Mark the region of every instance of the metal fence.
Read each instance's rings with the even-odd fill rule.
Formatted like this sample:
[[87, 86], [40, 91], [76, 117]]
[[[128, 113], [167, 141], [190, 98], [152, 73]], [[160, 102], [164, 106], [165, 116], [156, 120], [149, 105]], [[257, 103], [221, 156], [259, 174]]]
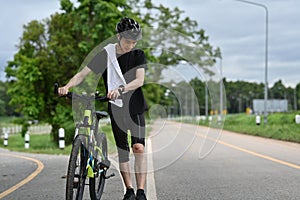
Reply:
[[[52, 127], [51, 125], [33, 125], [28, 128], [29, 135], [30, 134], [47, 134], [51, 133]], [[9, 133], [7, 134], [12, 135], [16, 134], [21, 133], [22, 129], [22, 126], [18, 125], [13, 125], [9, 126], [6, 126], [1, 128], [0, 131], [0, 135], [3, 136], [4, 134], [5, 133]]]
[[[271, 113], [276, 112], [287, 112], [288, 110], [288, 101], [284, 99], [285, 100], [283, 100], [272, 99], [267, 101], [267, 112]], [[262, 99], [254, 99], [253, 101], [253, 105], [254, 113], [259, 114], [263, 113], [264, 111], [264, 102], [266, 102]]]

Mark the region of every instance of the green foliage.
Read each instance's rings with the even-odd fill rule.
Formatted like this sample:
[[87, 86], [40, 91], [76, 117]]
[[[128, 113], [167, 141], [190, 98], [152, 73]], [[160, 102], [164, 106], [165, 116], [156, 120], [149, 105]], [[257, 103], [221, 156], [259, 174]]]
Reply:
[[0, 81], [0, 116], [9, 116], [13, 114], [14, 114], [14, 107], [13, 107], [9, 105], [10, 97], [7, 93], [7, 89], [9, 85], [9, 83], [8, 82], [4, 82]]
[[40, 88], [34, 87], [39, 85], [43, 82], [43, 78], [39, 66], [40, 62], [39, 57], [44, 50], [44, 44], [45, 46], [44, 37], [44, 25], [36, 21], [32, 21], [26, 26], [24, 26], [24, 32], [19, 45], [20, 50], [14, 57], [14, 61], [9, 62], [6, 72], [8, 77], [13, 77], [17, 80], [13, 80], [9, 87], [7, 92], [11, 97], [10, 103], [13, 105], [18, 105], [19, 109], [17, 109], [17, 113], [21, 111], [24, 115], [35, 118], [38, 117], [40, 110], [43, 110], [45, 105], [43, 99], [43, 94], [39, 94], [40, 92]]
[[[125, 1], [103, 1], [87, 0], [81, 1], [79, 6], [75, 7], [71, 1], [65, 0], [61, 0], [61, 6], [62, 12], [53, 14], [50, 18], [42, 21], [32, 21], [24, 26], [24, 32], [19, 44], [19, 51], [14, 55], [14, 60], [10, 62], [6, 68], [6, 72], [7, 76], [10, 80], [10, 86], [7, 93], [11, 96], [10, 104], [17, 106], [16, 111], [21, 113], [31, 119], [37, 118], [53, 125], [53, 131], [54, 139], [57, 139], [56, 134], [59, 127], [63, 126], [63, 122], [70, 121], [72, 122], [71, 107], [65, 100], [56, 98], [53, 93], [53, 87], [55, 82], [65, 84], [78, 70], [86, 55], [96, 46], [105, 39], [113, 35], [116, 23], [124, 14], [129, 12], [129, 8]], [[72, 127], [68, 124], [68, 130]]]
[[[72, 141], [74, 137], [74, 131], [75, 127], [72, 115], [72, 113], [70, 110], [71, 106], [67, 104], [67, 105], [63, 102], [59, 102], [55, 107], [55, 109], [52, 113], [52, 136], [55, 141], [58, 141], [58, 132], [59, 128], [64, 128], [65, 130], [65, 138], [66, 144], [70, 144]], [[65, 99], [61, 99], [62, 101], [66, 101]]]
[[[183, 17], [184, 12], [177, 7], [171, 9], [160, 4], [159, 6], [153, 4], [151, 0], [143, 1], [134, 0], [130, 2], [136, 10], [145, 26], [154, 27], [143, 33], [145, 38], [147, 38], [146, 42], [149, 43], [145, 46], [155, 47], [151, 50], [150, 49], [151, 54], [156, 56], [155, 61], [162, 65], [168, 66], [172, 65], [173, 66], [178, 64], [182, 61], [187, 61], [202, 68], [207, 73], [214, 74], [208, 67], [213, 65], [216, 61], [216, 59], [222, 56], [219, 48], [213, 48], [208, 41], [209, 37], [205, 33], [204, 29], [200, 29], [196, 21], [192, 20], [188, 17]], [[164, 68], [154, 70], [151, 75], [158, 78]]]
[[[254, 83], [243, 81], [227, 81], [225, 78], [223, 81], [225, 88], [227, 100], [227, 108], [230, 113], [240, 113], [245, 111], [247, 107], [253, 108], [252, 101], [254, 99], [264, 99], [264, 84], [260, 83]], [[275, 82], [273, 86], [268, 89], [268, 99], [288, 99], [288, 110], [294, 110], [296, 101], [297, 105], [295, 106], [299, 108], [299, 102], [300, 95], [300, 91], [297, 90], [297, 86], [294, 88], [284, 86], [281, 80]]]
[[195, 78], [190, 81], [190, 84], [194, 91], [197, 98], [197, 100], [199, 107], [200, 111], [199, 109], [201, 115], [204, 115], [205, 113], [205, 86], [206, 88], [205, 82], [203, 82], [197, 78]]
[[6, 89], [3, 82], [0, 81], [0, 116], [3, 116], [5, 113], [5, 99]]

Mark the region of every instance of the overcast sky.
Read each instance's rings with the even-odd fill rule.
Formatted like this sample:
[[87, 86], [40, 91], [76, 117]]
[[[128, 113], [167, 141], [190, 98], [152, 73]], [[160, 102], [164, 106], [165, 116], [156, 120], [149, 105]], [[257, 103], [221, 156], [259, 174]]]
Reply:
[[[153, 2], [158, 2], [170, 7], [176, 6], [185, 11], [185, 15], [197, 21], [199, 26], [204, 29], [209, 37], [209, 41], [213, 46], [221, 48], [223, 59], [222, 65], [223, 69], [223, 75], [229, 80], [242, 80], [252, 82], [264, 83], [265, 79], [265, 10], [260, 7], [232, 0], [153, 0]], [[277, 80], [281, 79], [286, 86], [294, 86], [300, 82], [300, 0], [250, 0], [254, 2], [263, 4], [267, 6], [269, 11], [269, 49], [268, 78], [269, 86], [272, 86]], [[4, 80], [4, 73], [3, 69], [7, 61], [12, 59], [13, 55], [17, 50], [15, 46], [18, 43], [23, 31], [22, 26], [32, 20], [37, 19], [44, 19], [59, 10], [59, 0], [46, 0], [42, 1], [38, 0], [12, 0], [1, 2], [0, 13], [0, 25], [1, 29], [0, 46], [0, 54], [1, 80]]]

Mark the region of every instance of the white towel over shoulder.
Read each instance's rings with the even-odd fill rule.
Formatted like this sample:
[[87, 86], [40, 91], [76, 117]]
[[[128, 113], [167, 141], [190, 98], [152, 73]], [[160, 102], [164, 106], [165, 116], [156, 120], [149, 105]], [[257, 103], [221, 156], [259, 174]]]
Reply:
[[[126, 82], [123, 75], [116, 57], [116, 45], [118, 44], [109, 44], [103, 48], [107, 51], [108, 57], [107, 62], [107, 81], [108, 91], [110, 91], [117, 88], [121, 85], [126, 85]], [[115, 100], [110, 102], [118, 106], [119, 107], [123, 107], [123, 103], [122, 99], [117, 99]]]

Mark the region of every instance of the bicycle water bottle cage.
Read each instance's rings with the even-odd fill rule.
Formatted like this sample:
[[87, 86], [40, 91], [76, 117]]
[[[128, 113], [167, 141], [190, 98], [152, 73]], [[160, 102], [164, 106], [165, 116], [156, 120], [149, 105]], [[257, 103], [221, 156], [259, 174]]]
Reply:
[[92, 124], [91, 114], [91, 110], [85, 110], [84, 113], [83, 125], [86, 126], [88, 126]]
[[89, 124], [89, 117], [87, 116], [85, 116], [83, 121], [83, 125], [86, 126], [90, 125]]

